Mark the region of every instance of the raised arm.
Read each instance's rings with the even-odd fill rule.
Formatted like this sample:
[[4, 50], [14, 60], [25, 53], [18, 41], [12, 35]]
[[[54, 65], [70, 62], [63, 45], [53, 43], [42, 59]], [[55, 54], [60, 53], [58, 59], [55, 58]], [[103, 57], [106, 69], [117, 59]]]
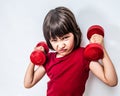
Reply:
[[30, 63], [27, 69], [24, 79], [24, 87], [26, 88], [30, 88], [34, 86], [38, 81], [42, 79], [42, 78], [45, 74], [45, 70], [43, 66], [42, 65], [40, 66], [35, 70], [35, 65], [34, 64], [30, 62]]
[[90, 70], [101, 80], [106, 84], [110, 86], [116, 86], [118, 82], [118, 80], [116, 72], [113, 64], [105, 49], [104, 50], [104, 58], [102, 59], [102, 63], [97, 62], [93, 61], [90, 62]]
[[[45, 74], [46, 72], [45, 71], [45, 67], [44, 69], [43, 65], [36, 66], [38, 67], [36, 68], [35, 69], [35, 64], [34, 64], [31, 62], [30, 62], [26, 71], [24, 79], [24, 87], [26, 88], [30, 88], [35, 85], [38, 81], [42, 79], [42, 78]], [[41, 47], [35, 47], [34, 51], [35, 50], [39, 50], [44, 51], [43, 47], [39, 46]]]
[[97, 34], [96, 33], [90, 41], [93, 42], [91, 43], [96, 42], [102, 45], [103, 46], [103, 50], [104, 54], [103, 59], [101, 59], [101, 62], [91, 61], [90, 64], [90, 70], [101, 80], [106, 84], [110, 86], [116, 86], [118, 82], [118, 80], [117, 76], [116, 71], [112, 62], [104, 46], [103, 41], [103, 37]]

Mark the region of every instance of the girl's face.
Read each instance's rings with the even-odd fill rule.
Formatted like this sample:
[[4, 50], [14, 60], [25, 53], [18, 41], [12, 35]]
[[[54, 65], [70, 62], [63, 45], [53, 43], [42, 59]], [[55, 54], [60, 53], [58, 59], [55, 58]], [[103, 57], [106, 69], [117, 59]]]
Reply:
[[69, 33], [62, 36], [63, 37], [58, 37], [54, 39], [52, 38], [51, 37], [50, 42], [53, 48], [57, 53], [56, 57], [58, 57], [56, 58], [62, 57], [69, 54], [71, 51], [72, 53], [72, 51], [74, 47], [74, 35], [71, 33]]

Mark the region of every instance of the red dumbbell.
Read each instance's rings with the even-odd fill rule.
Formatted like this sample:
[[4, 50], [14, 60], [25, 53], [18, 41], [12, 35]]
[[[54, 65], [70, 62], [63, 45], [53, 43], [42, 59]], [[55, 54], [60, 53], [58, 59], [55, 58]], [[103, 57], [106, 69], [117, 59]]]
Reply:
[[42, 46], [44, 48], [45, 52], [38, 50], [36, 50], [31, 53], [30, 58], [31, 62], [36, 65], [41, 65], [45, 63], [46, 59], [46, 58], [45, 54], [49, 52], [49, 49], [46, 43], [44, 42], [40, 42], [35, 46], [37, 47]]
[[[104, 52], [103, 54], [103, 49], [101, 45], [97, 43], [91, 43], [87, 45], [84, 52], [84, 56], [89, 60], [92, 61], [96, 61], [103, 58]], [[88, 40], [90, 40], [91, 36], [94, 34], [98, 34], [104, 37], [104, 30], [101, 26], [97, 25], [95, 25], [91, 26], [88, 30], [87, 35]]]

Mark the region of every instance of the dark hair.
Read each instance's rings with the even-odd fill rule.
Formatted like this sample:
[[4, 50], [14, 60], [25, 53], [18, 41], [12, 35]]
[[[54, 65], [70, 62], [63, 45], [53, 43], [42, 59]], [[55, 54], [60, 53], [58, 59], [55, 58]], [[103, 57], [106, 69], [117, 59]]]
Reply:
[[82, 34], [78, 25], [77, 24], [74, 14], [67, 8], [65, 7], [57, 7], [57, 8], [50, 10], [46, 16], [43, 23], [43, 33], [46, 41], [49, 47], [49, 48], [54, 50], [49, 40], [50, 40], [52, 36], [52, 38], [60, 37], [66, 34], [71, 33], [74, 35], [74, 49], [79, 47], [81, 42], [81, 36]]

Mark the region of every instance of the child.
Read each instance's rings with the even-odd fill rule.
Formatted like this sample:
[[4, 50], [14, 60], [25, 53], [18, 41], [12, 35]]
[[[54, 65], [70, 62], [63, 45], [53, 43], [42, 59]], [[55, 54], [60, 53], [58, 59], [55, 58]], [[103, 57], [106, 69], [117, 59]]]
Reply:
[[[27, 69], [26, 74], [24, 80], [24, 85], [26, 88], [30, 88], [34, 86], [38, 81], [40, 81], [45, 74], [46, 72], [51, 81], [48, 82], [47, 95], [48, 96], [83, 96], [83, 94], [85, 90], [85, 85], [89, 75], [89, 70], [90, 70], [102, 81], [106, 84], [110, 86], [114, 86], [117, 85], [117, 77], [113, 64], [106, 51], [104, 47], [103, 41], [103, 37], [98, 35], [95, 39], [96, 35], [93, 35], [90, 40], [90, 44], [92, 41], [92, 43], [97, 42], [103, 46], [104, 54], [104, 56], [102, 60], [102, 64], [98, 63], [100, 62], [86, 60], [83, 55], [85, 47], [80, 47], [81, 39], [81, 35], [82, 35], [79, 27], [76, 22], [75, 18], [72, 12], [68, 9], [64, 7], [58, 7], [54, 9], [49, 11], [45, 18], [43, 25], [43, 31], [45, 39], [50, 49], [54, 50], [56, 52], [49, 52], [46, 57], [47, 57], [45, 64], [41, 65], [35, 70], [35, 66], [31, 61]], [[38, 47], [34, 49], [36, 50], [40, 50], [44, 51], [43, 47]]]

